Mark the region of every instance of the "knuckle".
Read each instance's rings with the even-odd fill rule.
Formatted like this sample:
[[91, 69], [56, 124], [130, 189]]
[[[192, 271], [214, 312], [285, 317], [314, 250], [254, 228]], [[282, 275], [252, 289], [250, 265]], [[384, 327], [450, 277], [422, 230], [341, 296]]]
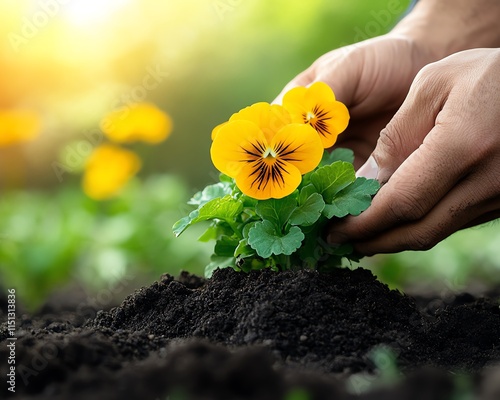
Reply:
[[435, 230], [430, 229], [427, 226], [426, 229], [413, 227], [415, 228], [408, 230], [407, 236], [405, 242], [409, 250], [424, 251], [429, 250], [435, 246], [439, 241], [439, 233]]
[[353, 237], [360, 238], [370, 238], [375, 236], [378, 232], [375, 228], [374, 226], [369, 226], [369, 224], [357, 224], [352, 233]]
[[415, 221], [421, 219], [425, 215], [427, 211], [423, 205], [423, 203], [419, 201], [407, 190], [400, 190], [397, 195], [392, 200], [389, 204], [389, 209], [392, 216], [396, 221], [404, 222], [411, 221]]
[[414, 82], [414, 86], [419, 86], [423, 84], [434, 83], [440, 80], [441, 72], [442, 68], [439, 62], [435, 62], [426, 65], [419, 71], [415, 77]]
[[383, 148], [385, 153], [387, 153], [388, 157], [397, 155], [402, 147], [403, 142], [400, 134], [399, 133], [399, 125], [395, 120], [391, 120], [387, 126], [381, 130], [376, 149], [375, 149], [374, 153], [377, 153], [377, 149]]
[[451, 84], [453, 75], [453, 68], [449, 66], [444, 65], [440, 62], [436, 62], [424, 66], [417, 74], [410, 88], [409, 97], [413, 98], [414, 103], [416, 103], [424, 107], [432, 109], [436, 107], [436, 105], [442, 102], [449, 90], [449, 85]]
[[378, 140], [377, 145], [374, 151], [374, 155], [378, 161], [383, 158], [385, 162], [392, 163], [396, 162], [398, 166], [409, 154], [413, 149], [414, 138], [412, 138], [411, 133], [413, 130], [411, 124], [414, 119], [411, 108], [403, 107], [397, 113], [381, 131]]
[[444, 233], [444, 226], [440, 225], [441, 224], [436, 225], [428, 223], [420, 224], [417, 226], [412, 227], [412, 229], [408, 229], [406, 233], [406, 243], [408, 244], [409, 250], [430, 250], [443, 239], [447, 236]]

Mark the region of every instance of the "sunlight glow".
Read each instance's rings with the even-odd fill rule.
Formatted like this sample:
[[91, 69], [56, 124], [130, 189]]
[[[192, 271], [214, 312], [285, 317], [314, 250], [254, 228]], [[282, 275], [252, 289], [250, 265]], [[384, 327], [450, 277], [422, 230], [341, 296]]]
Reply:
[[115, 12], [122, 8], [130, 2], [130, 0], [73, 0], [64, 7], [64, 14], [67, 20], [73, 24], [79, 26], [86, 26], [106, 21]]

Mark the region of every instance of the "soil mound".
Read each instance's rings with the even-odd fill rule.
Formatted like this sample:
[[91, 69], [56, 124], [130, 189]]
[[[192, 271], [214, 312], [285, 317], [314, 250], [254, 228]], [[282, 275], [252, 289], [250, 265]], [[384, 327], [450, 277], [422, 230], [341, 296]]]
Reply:
[[[498, 300], [462, 294], [453, 300], [431, 299], [417, 303], [411, 298], [380, 283], [369, 271], [359, 268], [355, 270], [338, 269], [330, 273], [307, 271], [237, 273], [231, 269], [217, 270], [209, 281], [185, 273], [177, 280], [167, 274], [149, 287], [138, 290], [110, 311], [100, 311], [94, 319], [84, 321], [79, 313], [48, 314], [34, 317], [24, 316], [18, 320], [16, 350], [17, 398], [58, 399], [102, 398], [111, 399], [159, 399], [173, 393], [180, 399], [289, 399], [353, 399], [345, 387], [346, 380], [360, 376], [353, 390], [357, 393], [376, 382], [381, 365], [373, 357], [375, 349], [389, 349], [396, 358], [397, 368], [410, 377], [392, 389], [383, 389], [355, 398], [364, 399], [448, 398], [456, 391], [457, 381], [447, 371], [480, 375], [500, 360], [500, 313]], [[0, 325], [0, 361], [8, 358], [6, 323]], [[484, 379], [488, 393], [498, 393], [497, 379]], [[292, 397], [296, 388], [307, 390], [308, 397]], [[0, 363], [0, 375], [7, 373], [7, 363]], [[1, 393], [7, 393], [4, 382], [0, 382]], [[428, 372], [422, 372], [424, 367], [438, 368]], [[421, 398], [410, 394], [423, 393]], [[474, 388], [482, 386], [476, 382]]]

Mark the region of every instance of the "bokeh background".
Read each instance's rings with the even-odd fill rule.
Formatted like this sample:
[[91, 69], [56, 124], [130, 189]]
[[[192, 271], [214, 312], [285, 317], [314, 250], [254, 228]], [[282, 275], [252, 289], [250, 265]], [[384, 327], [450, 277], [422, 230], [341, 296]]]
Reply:
[[[0, 5], [0, 114], [19, 111], [35, 116], [40, 126], [35, 135], [20, 142], [0, 140], [0, 288], [14, 287], [26, 307], [35, 309], [60, 288], [76, 287], [90, 294], [109, 292], [118, 297], [159, 277], [163, 273], [178, 274], [182, 269], [201, 275], [211, 253], [211, 245], [195, 241], [200, 232], [195, 226], [175, 239], [170, 226], [190, 210], [185, 204], [192, 194], [218, 179], [209, 157], [210, 130], [241, 108], [258, 101], [271, 101], [291, 78], [328, 50], [388, 32], [405, 11], [410, 0], [315, 0], [305, 1], [225, 0], [1, 0]], [[484, 287], [499, 279], [500, 261], [497, 248], [500, 241], [499, 227], [492, 224], [456, 234], [430, 251], [378, 256], [363, 260], [360, 264], [373, 269], [382, 280], [403, 290], [430, 288], [437, 290], [460, 290], [472, 287]], [[155, 145], [135, 143], [128, 146], [142, 159], [142, 170], [112, 199], [100, 201], [88, 197], [81, 188], [83, 166], [94, 148], [105, 140], [100, 123], [109, 112], [140, 102], [153, 103], [173, 120], [173, 129], [167, 140]], [[0, 118], [0, 136], [17, 130]]]

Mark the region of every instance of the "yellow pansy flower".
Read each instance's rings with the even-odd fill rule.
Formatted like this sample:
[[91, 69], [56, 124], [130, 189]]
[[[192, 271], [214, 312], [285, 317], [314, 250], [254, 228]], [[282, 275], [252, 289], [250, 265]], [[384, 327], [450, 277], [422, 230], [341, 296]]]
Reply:
[[304, 174], [312, 170], [319, 164], [324, 151], [319, 135], [310, 126], [302, 124], [289, 124], [284, 120], [273, 118], [274, 110], [280, 115], [284, 114], [280, 106], [272, 106], [266, 103], [259, 103], [256, 107], [245, 109], [245, 119], [237, 119], [231, 120], [219, 127], [211, 147], [211, 157], [216, 168], [223, 173], [235, 179], [236, 185], [244, 194], [259, 200], [274, 198], [279, 199], [291, 194], [299, 185]]
[[147, 103], [138, 103], [129, 106], [123, 107], [108, 114], [101, 123], [101, 129], [110, 140], [120, 143], [126, 143], [138, 141], [142, 141], [153, 144], [159, 143], [166, 139], [170, 134], [172, 130], [172, 120], [168, 115], [154, 105]]
[[101, 200], [110, 198], [116, 195], [123, 187], [139, 170], [141, 166], [141, 162], [138, 156], [134, 152], [109, 144], [105, 144], [96, 148], [92, 153], [86, 163], [85, 168], [82, 185], [85, 193], [90, 197], [96, 200]]
[[15, 144], [31, 141], [37, 137], [41, 130], [41, 121], [39, 116], [36, 112], [21, 110], [0, 110], [0, 147], [4, 147]]
[[349, 121], [349, 113], [347, 107], [342, 103], [336, 100], [335, 96], [332, 90], [326, 83], [320, 82], [316, 82], [307, 88], [300, 86], [292, 89], [285, 94], [283, 98], [283, 107], [290, 113], [293, 122], [307, 124], [313, 127], [319, 134], [323, 143], [324, 148], [328, 148], [334, 145], [339, 134], [345, 130]]
[[[259, 102], [247, 107], [232, 115], [228, 122], [237, 120], [250, 120], [257, 124], [262, 131], [267, 135], [271, 135], [284, 126], [292, 122], [289, 114], [282, 106], [276, 105], [271, 105], [265, 102]], [[219, 129], [227, 123], [227, 121], [215, 127], [212, 131], [212, 141], [215, 137]]]

